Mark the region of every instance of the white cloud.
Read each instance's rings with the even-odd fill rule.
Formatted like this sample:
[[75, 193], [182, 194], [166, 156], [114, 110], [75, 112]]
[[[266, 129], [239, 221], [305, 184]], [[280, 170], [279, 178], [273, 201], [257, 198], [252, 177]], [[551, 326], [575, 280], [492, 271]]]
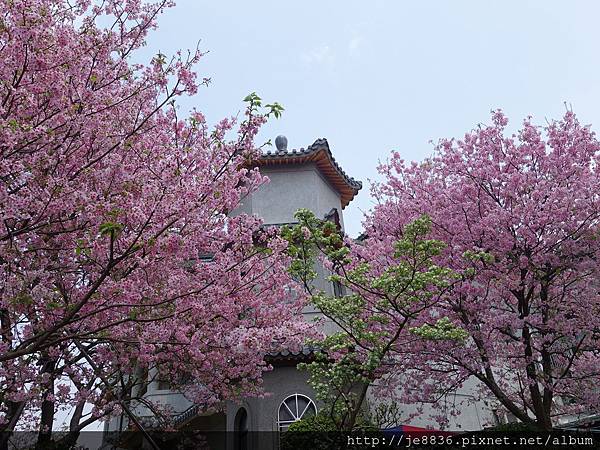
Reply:
[[331, 67], [334, 63], [335, 58], [333, 53], [328, 45], [323, 44], [308, 51], [302, 54], [302, 60], [305, 64], [310, 65], [325, 65]]
[[352, 56], [357, 55], [360, 50], [364, 41], [363, 37], [359, 35], [355, 35], [355, 36], [351, 38], [348, 44], [348, 53]]

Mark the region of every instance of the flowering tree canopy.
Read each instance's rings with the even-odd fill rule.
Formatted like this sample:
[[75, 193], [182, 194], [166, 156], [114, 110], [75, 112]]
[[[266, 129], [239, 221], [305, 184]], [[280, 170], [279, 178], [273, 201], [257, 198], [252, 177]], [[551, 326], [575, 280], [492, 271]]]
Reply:
[[[371, 414], [365, 411], [367, 392], [383, 380], [403, 371], [406, 349], [421, 337], [459, 341], [467, 337], [465, 332], [443, 317], [429, 325], [427, 311], [438, 303], [457, 277], [453, 271], [435, 264], [433, 259], [440, 255], [445, 246], [444, 242], [428, 239], [432, 221], [426, 216], [419, 217], [404, 226], [395, 240], [386, 240], [384, 247], [369, 238], [355, 242], [342, 235], [333, 222], [320, 220], [307, 210], [299, 210], [296, 215], [299, 223], [283, 230], [283, 236], [289, 241], [288, 252], [294, 258], [290, 266], [291, 273], [304, 283], [312, 303], [334, 324], [336, 331], [316, 341], [314, 360], [301, 366], [310, 372], [309, 382], [325, 406], [323, 410], [337, 429], [349, 431], [373, 425], [380, 412], [387, 416], [394, 411], [396, 403], [382, 404]], [[333, 295], [315, 289], [310, 282], [316, 276], [313, 267], [315, 257], [319, 257], [332, 274], [330, 279], [346, 289], [346, 295], [337, 292]], [[392, 394], [402, 394], [394, 389]]]
[[600, 175], [598, 168], [600, 144], [589, 127], [581, 125], [571, 111], [542, 129], [527, 119], [518, 134], [506, 134], [507, 118], [499, 111], [493, 114], [491, 126], [481, 126], [458, 140], [441, 140], [434, 156], [421, 163], [405, 164], [397, 152], [380, 169], [387, 179], [373, 189], [379, 202], [367, 222], [367, 232], [374, 246], [381, 246], [383, 252], [391, 252], [404, 224], [426, 213], [432, 220], [432, 237], [448, 244], [435, 261], [461, 275], [437, 305], [428, 311], [430, 323], [443, 316], [468, 333], [467, 341], [438, 341], [429, 337], [414, 344], [405, 356], [413, 386], [420, 386], [425, 400], [431, 400], [438, 389], [433, 387], [456, 388], [472, 377], [478, 380], [483, 394], [495, 398], [498, 404], [522, 421], [550, 429], [553, 419], [561, 415], [599, 409], [600, 405], [600, 303], [599, 299], [600, 215]]
[[[208, 407], [225, 398], [259, 392], [265, 352], [296, 345], [306, 328], [297, 317], [301, 302], [282, 302], [289, 279], [285, 270], [284, 242], [252, 216], [229, 216], [242, 198], [266, 181], [257, 171], [244, 168], [258, 151], [252, 141], [269, 114], [279, 115], [278, 104], [262, 106], [257, 95], [250, 95], [244, 117], [223, 120], [212, 130], [201, 113], [194, 111], [183, 121], [174, 102], [178, 96], [194, 94], [200, 84], [192, 68], [202, 55], [198, 51], [168, 59], [159, 53], [148, 66], [132, 64], [129, 57], [140, 47], [166, 2], [146, 5], [138, 1], [68, 2], [61, 0], [2, 0], [0, 22], [0, 179], [0, 386], [0, 431], [12, 430], [20, 422], [48, 433], [57, 407], [76, 406], [70, 428], [76, 431], [102, 415], [119, 412], [119, 402], [131, 395], [135, 372], [151, 369], [159, 376], [186, 387], [190, 399]], [[94, 406], [91, 417], [84, 414], [85, 402]]]

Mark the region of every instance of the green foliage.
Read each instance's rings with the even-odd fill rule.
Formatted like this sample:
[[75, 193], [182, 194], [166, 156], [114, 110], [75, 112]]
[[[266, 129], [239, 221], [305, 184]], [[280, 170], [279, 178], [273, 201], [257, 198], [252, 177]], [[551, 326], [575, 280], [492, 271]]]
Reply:
[[281, 117], [281, 115], [284, 110], [283, 106], [276, 102], [275, 102], [271, 104], [266, 104], [265, 107], [268, 108], [268, 112], [266, 114], [267, 117], [270, 117], [272, 115], [277, 119]]
[[86, 245], [86, 241], [83, 239], [77, 239], [76, 241], [75, 254], [78, 256], [82, 254], [89, 256], [91, 255], [91, 249]]
[[433, 340], [450, 340], [463, 341], [467, 339], [469, 335], [468, 332], [455, 326], [448, 318], [445, 317], [440, 319], [433, 325], [425, 324], [419, 327], [414, 327], [410, 328], [411, 332], [423, 338]]
[[[334, 223], [318, 219], [309, 210], [303, 209], [295, 214], [299, 224], [282, 228], [282, 235], [288, 242], [288, 253], [293, 258], [289, 270], [291, 275], [303, 283], [311, 295], [311, 303], [339, 327], [338, 331], [313, 344], [323, 350], [315, 356], [315, 361], [299, 366], [310, 373], [309, 382], [339, 430], [355, 430], [359, 425], [368, 386], [385, 373], [384, 365], [393, 364], [392, 350], [402, 337], [410, 331], [414, 334], [433, 339], [465, 340], [465, 332], [443, 318], [433, 325], [409, 328], [407, 324], [426, 308], [434, 305], [438, 298], [459, 276], [447, 268], [437, 266], [433, 260], [446, 248], [443, 242], [426, 238], [432, 228], [429, 217], [423, 216], [405, 226], [401, 238], [394, 243], [392, 261], [380, 270], [374, 270], [373, 260], [357, 260]], [[342, 297], [333, 296], [314, 287], [312, 283], [316, 276], [315, 257], [322, 255], [331, 265], [333, 274], [328, 278], [346, 287], [349, 294]], [[380, 257], [389, 262], [389, 256], [373, 255], [376, 263]]]
[[[347, 434], [340, 433], [338, 424], [329, 414], [320, 411], [319, 414], [305, 418], [292, 424], [288, 429], [281, 437], [281, 450], [309, 449], [314, 450], [326, 450], [338, 448], [346, 448], [347, 440]], [[361, 433], [367, 433], [374, 434], [380, 430], [363, 417], [360, 417], [357, 426], [354, 430]]]
[[288, 429], [289, 432], [329, 432], [336, 431], [336, 425], [330, 416], [323, 414], [319, 413], [319, 414], [307, 417], [292, 424], [290, 426]]
[[23, 291], [19, 293], [14, 297], [13, 296], [11, 303], [15, 306], [30, 306], [34, 304], [34, 301], [32, 296], [28, 293], [24, 291]]
[[[257, 92], [253, 92], [245, 97], [243, 101], [249, 103], [252, 112], [257, 112], [262, 106], [262, 98], [255, 93]], [[270, 117], [272, 115], [276, 118], [280, 118], [281, 115], [285, 108], [277, 102], [274, 102], [269, 104], [264, 105], [267, 111], [265, 113], [266, 117]]]
[[99, 232], [101, 236], [108, 236], [106, 235], [113, 237], [117, 234], [123, 229], [123, 225], [119, 223], [112, 221], [108, 221], [103, 223], [99, 226]]
[[336, 426], [332, 419], [326, 415], [322, 414], [314, 416], [308, 417], [292, 424], [286, 432], [281, 435], [281, 450], [309, 449], [318, 450], [326, 450], [334, 448], [342, 448], [343, 440], [343, 436], [338, 433]]
[[255, 93], [257, 92], [253, 92], [249, 94], [243, 99], [244, 102], [249, 103], [252, 112], [254, 112], [258, 110], [262, 105], [262, 99]]
[[322, 252], [337, 268], [350, 261], [347, 257], [349, 249], [343, 245], [343, 241], [334, 223], [317, 219], [309, 209], [301, 209], [296, 212], [295, 216], [299, 223], [293, 227], [287, 226], [282, 228], [282, 237], [288, 241], [288, 253], [293, 259], [289, 270], [292, 276], [302, 281], [311, 292], [313, 290], [310, 285], [316, 274], [313, 268], [315, 257]]

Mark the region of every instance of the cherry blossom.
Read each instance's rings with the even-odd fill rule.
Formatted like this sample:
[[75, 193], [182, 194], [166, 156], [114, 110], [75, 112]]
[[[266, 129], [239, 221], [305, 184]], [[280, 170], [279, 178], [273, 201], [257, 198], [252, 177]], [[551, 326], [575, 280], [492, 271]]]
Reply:
[[[122, 1], [2, 0], [0, 23], [0, 203], [2, 226], [0, 230], [0, 431], [11, 431], [17, 426], [41, 430], [40, 438], [45, 440], [57, 409], [75, 406], [69, 430], [76, 432], [98, 418], [121, 411], [123, 401], [135, 397], [141, 385], [157, 377], [168, 380], [174, 388], [182, 388], [191, 400], [209, 409], [225, 399], [260, 394], [265, 352], [299, 346], [308, 327], [301, 319], [302, 296], [283, 302], [290, 280], [286, 272], [285, 243], [256, 217], [230, 214], [243, 198], [268, 180], [248, 164], [260, 152], [253, 141], [262, 123], [281, 109], [276, 103], [262, 107], [256, 94], [248, 96], [246, 110], [211, 127], [199, 111], [182, 118], [176, 102], [179, 96], [192, 95], [205, 80], [197, 78], [194, 67], [203, 55], [198, 51], [168, 57], [159, 53], [148, 65], [132, 64], [131, 57], [156, 25], [157, 16], [170, 2], [150, 4], [135, 0]], [[91, 417], [82, 411], [87, 402], [94, 407]]]
[[496, 405], [520, 419], [548, 429], [558, 417], [597, 409], [600, 405], [600, 367], [598, 274], [600, 199], [600, 176], [598, 172], [599, 143], [589, 126], [582, 126], [571, 111], [544, 127], [536, 126], [529, 117], [516, 134], [506, 133], [507, 119], [501, 111], [495, 111], [490, 125], [482, 125], [459, 140], [441, 139], [433, 157], [421, 163], [406, 164], [397, 152], [389, 162], [379, 167], [386, 180], [374, 186], [373, 193], [379, 202], [365, 224], [372, 244], [366, 247], [372, 260], [390, 253], [403, 225], [424, 214], [432, 220], [432, 237], [448, 244], [436, 262], [462, 276], [437, 305], [429, 310], [424, 323], [432, 323], [441, 316], [468, 332], [466, 343], [425, 339], [411, 345], [403, 361], [388, 379], [388, 391], [402, 384], [405, 402], [434, 401], [443, 392], [452, 392], [470, 378], [478, 380], [482, 396], [494, 399]]

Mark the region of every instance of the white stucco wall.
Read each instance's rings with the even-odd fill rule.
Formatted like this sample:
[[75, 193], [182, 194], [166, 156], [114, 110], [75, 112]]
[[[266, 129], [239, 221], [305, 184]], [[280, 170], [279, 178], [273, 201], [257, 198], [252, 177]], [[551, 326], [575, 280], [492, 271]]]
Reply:
[[[497, 403], [491, 398], [482, 398], [478, 387], [480, 382], [474, 378], [469, 378], [460, 389], [450, 393], [440, 401], [438, 406], [442, 407], [446, 404], [449, 409], [454, 405], [460, 413], [456, 416], [446, 415], [450, 422], [443, 428], [453, 431], [475, 431], [495, 424], [491, 405]], [[438, 424], [431, 417], [440, 414], [440, 410], [429, 404], [398, 404], [402, 412], [401, 423], [413, 425], [411, 426], [440, 428]], [[370, 404], [376, 404], [381, 400], [374, 395], [378, 385], [386, 383], [385, 377], [376, 383], [369, 391], [368, 400]], [[417, 410], [420, 405], [423, 412], [417, 417], [411, 417]], [[386, 403], [392, 399], [382, 399]]]
[[294, 222], [294, 213], [301, 208], [307, 208], [314, 212], [317, 217], [323, 217], [333, 208], [337, 208], [341, 216], [341, 202], [339, 193], [329, 184], [314, 164], [306, 164], [302, 165], [283, 165], [279, 167], [261, 167], [261, 173], [269, 178], [270, 182], [260, 187], [257, 191], [247, 198], [243, 199], [242, 204], [233, 214], [245, 213], [250, 214], [255, 214], [263, 218], [265, 224], [278, 224]]

